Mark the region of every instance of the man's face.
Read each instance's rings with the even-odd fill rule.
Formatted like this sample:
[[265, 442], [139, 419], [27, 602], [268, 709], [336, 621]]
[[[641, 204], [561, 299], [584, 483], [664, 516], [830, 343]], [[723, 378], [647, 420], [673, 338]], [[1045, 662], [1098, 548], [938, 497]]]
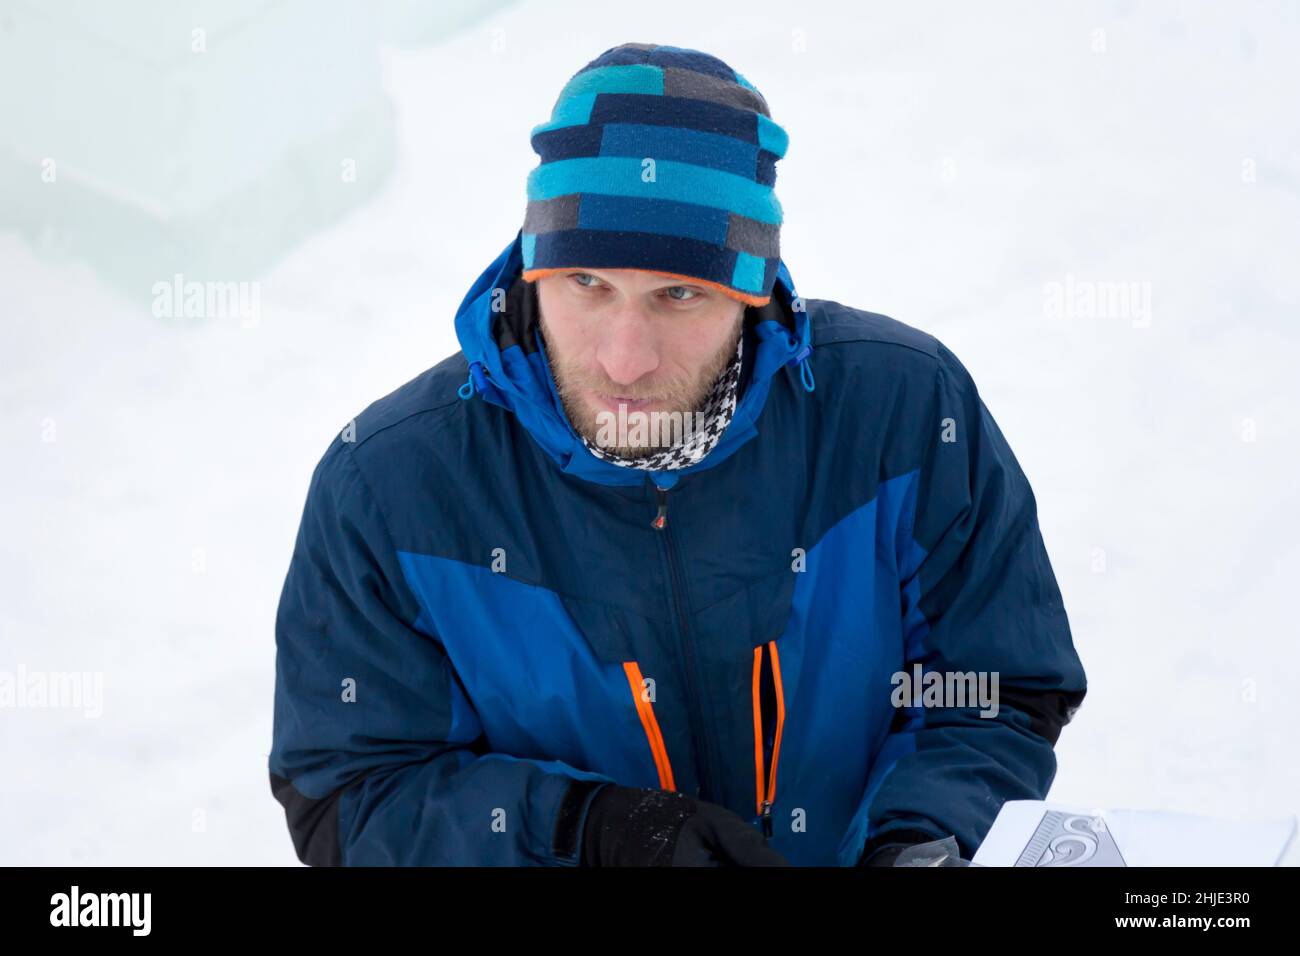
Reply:
[[[744, 304], [708, 286], [644, 270], [625, 269], [571, 270], [537, 279], [540, 326], [563, 408], [574, 428], [595, 445], [603, 414], [618, 416], [620, 404], [631, 413], [674, 412], [687, 413], [701, 411], [716, 381], [734, 353], [743, 324]], [[604, 450], [628, 459], [655, 450], [644, 446], [607, 446]]]

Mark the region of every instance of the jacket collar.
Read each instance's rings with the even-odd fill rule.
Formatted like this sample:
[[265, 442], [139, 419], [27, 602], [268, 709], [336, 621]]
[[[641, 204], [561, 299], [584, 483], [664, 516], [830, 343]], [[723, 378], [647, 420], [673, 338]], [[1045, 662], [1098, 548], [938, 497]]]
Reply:
[[588, 451], [564, 414], [533, 317], [534, 292], [522, 279], [521, 228], [514, 239], [480, 275], [462, 301], [455, 319], [456, 333], [469, 366], [469, 378], [459, 391], [462, 399], [471, 400], [477, 391], [482, 399], [510, 410], [561, 470], [590, 481], [610, 485], [637, 485], [651, 477], [658, 486], [670, 489], [680, 477], [719, 464], [756, 434], [756, 426], [775, 372], [784, 365], [798, 366], [804, 390], [813, 391], [813, 381], [808, 361], [812, 350], [811, 329], [806, 310], [793, 305], [799, 301], [785, 263], [780, 261], [771, 301], [764, 307], [747, 307], [745, 316], [747, 347], [756, 342], [735, 415], [717, 446], [701, 461], [684, 469], [651, 472], [619, 466], [597, 458]]

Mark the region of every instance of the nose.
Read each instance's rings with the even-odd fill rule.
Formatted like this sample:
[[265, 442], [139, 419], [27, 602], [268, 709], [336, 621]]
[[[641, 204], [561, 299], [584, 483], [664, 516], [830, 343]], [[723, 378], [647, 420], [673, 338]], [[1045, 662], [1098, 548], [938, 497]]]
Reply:
[[659, 357], [655, 334], [654, 319], [632, 301], [602, 318], [600, 339], [595, 357], [611, 381], [623, 385], [631, 385], [658, 367]]

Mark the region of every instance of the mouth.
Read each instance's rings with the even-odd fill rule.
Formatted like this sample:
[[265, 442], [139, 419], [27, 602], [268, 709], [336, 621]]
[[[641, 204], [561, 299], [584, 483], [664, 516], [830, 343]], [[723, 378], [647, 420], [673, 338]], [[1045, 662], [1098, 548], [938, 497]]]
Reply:
[[614, 395], [593, 391], [589, 392], [596, 405], [602, 410], [606, 410], [617, 414], [621, 406], [628, 412], [642, 410], [647, 410], [656, 404], [657, 400], [644, 398], [640, 399]]

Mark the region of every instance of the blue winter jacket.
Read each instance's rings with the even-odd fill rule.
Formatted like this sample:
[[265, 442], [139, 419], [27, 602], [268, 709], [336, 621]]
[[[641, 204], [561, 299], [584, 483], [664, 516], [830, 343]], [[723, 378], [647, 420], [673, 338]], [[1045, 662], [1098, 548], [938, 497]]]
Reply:
[[[300, 859], [311, 864], [576, 865], [587, 804], [601, 782], [672, 789], [727, 807], [771, 833], [770, 844], [795, 865], [850, 865], [892, 836], [953, 835], [969, 857], [1006, 800], [1045, 797], [1056, 770], [1053, 746], [1087, 689], [1025, 476], [961, 362], [934, 337], [888, 317], [798, 295], [783, 262], [770, 304], [746, 309], [741, 401], [722, 441], [696, 466], [653, 474], [603, 462], [585, 449], [562, 413], [536, 325], [535, 287], [522, 281], [519, 234], [469, 289], [455, 319], [461, 350], [370, 406], [330, 445], [313, 474], [276, 621], [277, 658], [270, 777]], [[897, 674], [983, 674], [998, 673], [997, 713], [975, 701], [903, 698]]]

